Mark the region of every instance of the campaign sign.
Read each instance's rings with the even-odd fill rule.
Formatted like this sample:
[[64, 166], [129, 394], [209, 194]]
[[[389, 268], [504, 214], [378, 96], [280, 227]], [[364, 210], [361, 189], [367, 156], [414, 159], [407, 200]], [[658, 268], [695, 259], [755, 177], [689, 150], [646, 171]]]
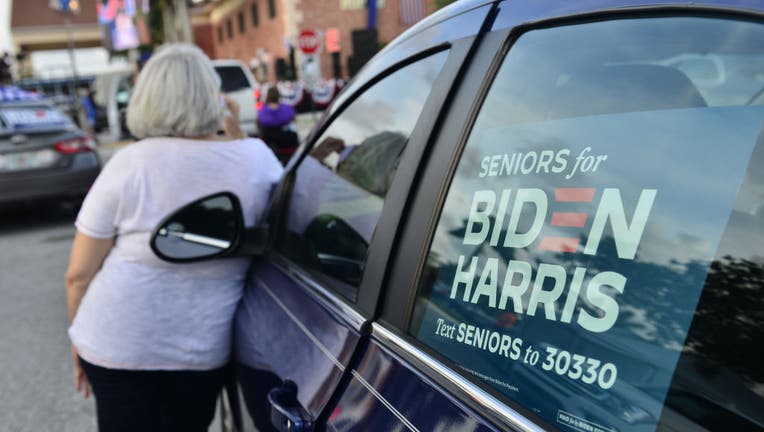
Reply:
[[463, 153], [436, 230], [420, 289], [412, 332], [418, 339], [503, 396], [560, 429], [578, 431], [654, 431], [701, 292], [764, 119], [764, 107], [720, 107], [613, 114], [477, 129]]
[[56, 127], [68, 124], [68, 118], [63, 114], [55, 110], [42, 108], [31, 108], [29, 109], [9, 109], [0, 111], [0, 115], [5, 123], [12, 129], [18, 130], [40, 128]]

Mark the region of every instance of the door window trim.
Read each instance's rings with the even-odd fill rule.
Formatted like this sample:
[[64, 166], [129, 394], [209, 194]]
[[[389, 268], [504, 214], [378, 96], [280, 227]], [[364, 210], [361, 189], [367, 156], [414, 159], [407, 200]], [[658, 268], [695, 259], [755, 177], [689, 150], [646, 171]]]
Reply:
[[334, 316], [342, 321], [354, 330], [364, 333], [369, 321], [355, 308], [350, 303], [335, 292], [325, 287], [323, 283], [317, 280], [316, 275], [290, 260], [289, 258], [275, 251], [272, 251], [267, 254], [268, 262], [277, 268], [285, 275], [303, 287], [306, 293]]
[[459, 397], [459, 400], [473, 402], [469, 404], [487, 410], [488, 414], [498, 423], [517, 431], [528, 432], [542, 432], [546, 430], [538, 426], [541, 421], [533, 421], [484, 389], [464, 377], [440, 360], [379, 323], [375, 322], [372, 325], [372, 337], [376, 339], [384, 346], [392, 349], [395, 354], [406, 358], [406, 363], [412, 363], [417, 364], [417, 370], [421, 371], [437, 381], [446, 382], [449, 386], [466, 394], [468, 398]]
[[[341, 107], [322, 120], [320, 128], [314, 130], [306, 140], [299, 156], [291, 161], [279, 187], [274, 193], [274, 197], [278, 197], [278, 203], [273, 207], [278, 209], [278, 214], [270, 214], [268, 219], [278, 221], [275, 229], [277, 238], [282, 239], [287, 229], [286, 218], [297, 172], [300, 165], [323, 134], [345, 110], [367, 90], [396, 72], [423, 59], [447, 51], [447, 57], [433, 84], [433, 88], [445, 79], [452, 80], [451, 75], [444, 75], [449, 65], [455, 63], [449, 42], [422, 51], [393, 65], [358, 88], [354, 94], [344, 100]], [[277, 250], [271, 250], [268, 254], [285, 264], [280, 267], [290, 269], [284, 272], [290, 274], [296, 268], [300, 269], [298, 278], [314, 289], [318, 289], [325, 296], [332, 299], [331, 303], [341, 303], [366, 319], [373, 316], [383, 281], [366, 282], [366, 268], [356, 291], [356, 300], [352, 301], [341, 297], [342, 290], [330, 288], [343, 283], [317, 271], [312, 271], [304, 267]], [[374, 245], [378, 243], [376, 234], [369, 245], [366, 262], [368, 263], [380, 251]], [[425, 108], [413, 128], [409, 140], [421, 127], [423, 116], [428, 114]], [[375, 307], [363, 307], [359, 305], [368, 305], [369, 298], [373, 298]], [[394, 194], [396, 181], [389, 191]], [[381, 213], [377, 227], [383, 219]], [[372, 282], [376, 286], [368, 286]]]

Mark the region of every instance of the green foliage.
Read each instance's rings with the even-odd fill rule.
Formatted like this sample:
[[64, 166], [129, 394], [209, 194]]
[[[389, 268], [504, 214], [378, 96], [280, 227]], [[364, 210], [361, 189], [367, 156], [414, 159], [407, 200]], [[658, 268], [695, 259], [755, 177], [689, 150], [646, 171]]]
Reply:
[[149, 30], [151, 35], [152, 45], [155, 46], [161, 45], [164, 41], [164, 34], [162, 12], [162, 8], [166, 7], [166, 0], [150, 0], [150, 10], [148, 18], [148, 22]]
[[442, 8], [456, 1], [457, 0], [433, 0], [433, 4], [434, 10], [437, 10]]

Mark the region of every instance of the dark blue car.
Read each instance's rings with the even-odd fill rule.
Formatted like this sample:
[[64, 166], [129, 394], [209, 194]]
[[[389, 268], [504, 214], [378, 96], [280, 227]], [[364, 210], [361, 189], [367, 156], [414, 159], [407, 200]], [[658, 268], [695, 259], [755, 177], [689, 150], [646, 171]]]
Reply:
[[[167, 259], [191, 260], [247, 254], [254, 256], [247, 289], [237, 317], [235, 348], [245, 427], [254, 421], [259, 430], [398, 431], [752, 431], [764, 429], [764, 4], [761, 0], [710, 0], [678, 2], [626, 0], [464, 0], [435, 13], [386, 46], [339, 95], [293, 159], [275, 194], [266, 225], [243, 228], [235, 197], [226, 194], [189, 205], [157, 229], [154, 249]], [[176, 222], [191, 212], [199, 231], [184, 232]]]

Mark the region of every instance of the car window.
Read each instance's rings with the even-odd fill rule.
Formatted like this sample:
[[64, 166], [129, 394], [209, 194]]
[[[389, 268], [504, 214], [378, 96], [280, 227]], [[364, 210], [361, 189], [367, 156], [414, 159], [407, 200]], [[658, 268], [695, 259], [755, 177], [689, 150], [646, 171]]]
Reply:
[[509, 50], [483, 101], [451, 182], [421, 276], [409, 332], [458, 371], [515, 406], [561, 430], [598, 431], [649, 430], [758, 430], [764, 426], [764, 372], [761, 362], [764, 267], [764, 106], [753, 103], [762, 86], [764, 25], [722, 19], [669, 17], [613, 20], [528, 31]]
[[332, 277], [339, 292], [351, 301], [355, 301], [356, 291], [361, 279], [366, 253], [399, 161], [433, 84], [447, 57], [447, 51], [442, 51], [401, 68], [370, 87], [346, 108], [318, 138], [312, 150], [297, 169], [294, 189], [290, 203], [287, 227], [289, 239], [283, 242], [286, 255], [308, 268]]
[[231, 92], [246, 88], [250, 88], [250, 83], [241, 67], [237, 66], [215, 66], [215, 69], [218, 73], [221, 79], [221, 90], [225, 93]]

